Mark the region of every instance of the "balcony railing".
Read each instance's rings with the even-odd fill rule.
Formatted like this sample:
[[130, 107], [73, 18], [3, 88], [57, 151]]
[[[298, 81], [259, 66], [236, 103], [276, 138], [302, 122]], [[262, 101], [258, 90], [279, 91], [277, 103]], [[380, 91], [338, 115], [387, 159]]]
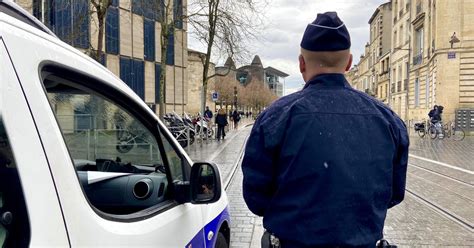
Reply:
[[399, 81], [397, 83], [397, 92], [401, 92], [401, 89], [402, 83], [403, 82]]
[[420, 53], [414, 56], [413, 59], [413, 64], [416, 65], [421, 64], [423, 59], [423, 55], [421, 51]]
[[409, 80], [408, 79], [404, 79], [404, 91], [407, 91], [408, 90], [408, 86]]

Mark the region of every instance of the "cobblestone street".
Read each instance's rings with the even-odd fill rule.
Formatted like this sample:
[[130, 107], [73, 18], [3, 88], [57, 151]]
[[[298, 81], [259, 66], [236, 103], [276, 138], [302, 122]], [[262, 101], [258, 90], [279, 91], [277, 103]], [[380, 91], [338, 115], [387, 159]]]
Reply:
[[[260, 238], [263, 233], [262, 220], [250, 212], [247, 207], [242, 196], [242, 172], [240, 166], [240, 160], [246, 139], [250, 133], [252, 127], [244, 127], [245, 123], [250, 123], [250, 120], [244, 120], [239, 130], [233, 130], [229, 132], [226, 139], [220, 142], [213, 140], [208, 142], [204, 141], [202, 145], [197, 143], [189, 147], [188, 153], [192, 159], [196, 161], [201, 160], [205, 160], [214, 162], [219, 166], [222, 180], [227, 187], [226, 189], [229, 199], [229, 205], [231, 217], [231, 242], [230, 247], [241, 248], [256, 247], [260, 247]], [[235, 174], [232, 176], [235, 167]]]
[[[385, 238], [399, 247], [474, 247], [474, 234], [473, 230], [474, 218], [474, 175], [473, 170], [474, 162], [474, 137], [467, 137], [462, 141], [421, 139], [412, 135], [411, 142], [409, 164], [407, 179], [407, 189], [405, 200], [399, 205], [389, 210], [386, 221], [384, 231]], [[232, 217], [231, 246], [237, 248], [260, 247], [260, 238], [263, 233], [262, 219], [252, 214], [246, 206], [242, 196], [242, 174], [240, 164], [245, 142], [251, 130], [250, 126], [240, 128], [242, 129], [230, 131], [225, 141], [218, 142], [214, 140], [206, 141], [202, 144], [197, 143], [188, 148], [188, 152], [193, 160], [206, 160], [216, 162], [219, 166], [229, 199], [230, 212]]]
[[474, 207], [474, 175], [473, 171], [474, 167], [474, 137], [467, 137], [462, 141], [431, 139], [427, 137], [423, 139], [416, 136], [410, 136], [410, 154], [407, 178], [407, 190], [405, 200], [399, 205], [389, 210], [385, 225], [384, 234], [387, 239], [401, 247], [474, 247]]

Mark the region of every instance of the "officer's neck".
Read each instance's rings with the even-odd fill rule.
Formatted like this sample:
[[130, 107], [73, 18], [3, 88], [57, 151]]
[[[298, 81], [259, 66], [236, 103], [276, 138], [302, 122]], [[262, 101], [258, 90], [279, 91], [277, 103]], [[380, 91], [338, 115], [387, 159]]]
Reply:
[[344, 74], [345, 72], [345, 70], [340, 68], [330, 67], [319, 67], [315, 68], [310, 69], [312, 70], [305, 71], [307, 72], [303, 74], [304, 81], [307, 82], [316, 77], [319, 75], [326, 74]]

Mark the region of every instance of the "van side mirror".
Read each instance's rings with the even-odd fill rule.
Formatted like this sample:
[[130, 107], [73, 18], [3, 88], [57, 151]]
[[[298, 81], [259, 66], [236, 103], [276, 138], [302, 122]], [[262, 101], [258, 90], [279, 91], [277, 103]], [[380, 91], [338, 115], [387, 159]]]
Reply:
[[221, 196], [221, 181], [219, 171], [217, 165], [213, 163], [203, 162], [197, 162], [192, 166], [190, 179], [191, 195], [191, 202], [194, 204], [206, 204], [213, 203], [219, 200]]

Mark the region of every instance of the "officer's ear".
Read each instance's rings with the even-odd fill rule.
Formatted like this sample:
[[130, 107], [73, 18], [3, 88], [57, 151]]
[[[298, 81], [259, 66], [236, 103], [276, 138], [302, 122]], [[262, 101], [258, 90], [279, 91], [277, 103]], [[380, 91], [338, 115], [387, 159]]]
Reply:
[[345, 71], [349, 71], [352, 65], [353, 57], [351, 53], [349, 57], [348, 64], [347, 63], [346, 67]]
[[306, 70], [306, 64], [303, 56], [300, 53], [299, 58], [299, 65], [300, 73], [302, 73], [303, 74]]

